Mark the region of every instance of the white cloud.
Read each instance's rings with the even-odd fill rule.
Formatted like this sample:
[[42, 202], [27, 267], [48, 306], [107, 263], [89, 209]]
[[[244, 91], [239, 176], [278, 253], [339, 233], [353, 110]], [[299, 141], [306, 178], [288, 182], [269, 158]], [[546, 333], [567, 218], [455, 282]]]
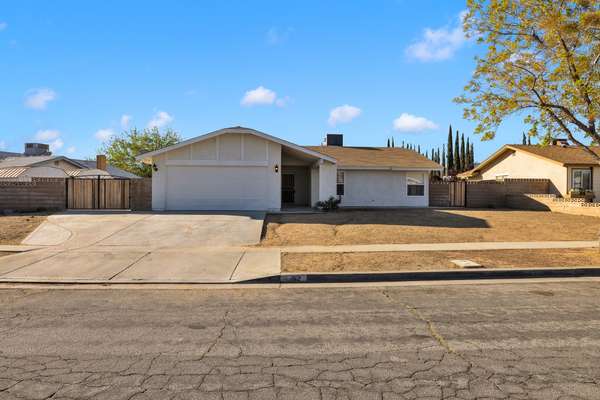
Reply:
[[158, 111], [149, 122], [148, 124], [148, 128], [152, 128], [154, 127], [161, 128], [166, 125], [167, 125], [173, 121], [174, 119], [171, 115], [164, 111]]
[[56, 138], [56, 140], [52, 141], [49, 145], [51, 153], [52, 152], [54, 152], [62, 148], [64, 144], [63, 140], [60, 138]]
[[360, 108], [346, 104], [341, 106], [336, 107], [330, 111], [328, 123], [333, 126], [339, 123], [347, 123], [359, 116], [363, 112]]
[[60, 131], [56, 130], [38, 130], [35, 135], [35, 139], [41, 141], [47, 141], [57, 139], [60, 135]]
[[120, 124], [122, 129], [128, 129], [130, 121], [131, 121], [132, 117], [131, 115], [123, 114], [120, 119]]
[[113, 136], [115, 135], [115, 132], [111, 129], [101, 129], [97, 131], [94, 135], [97, 140], [104, 142], [108, 140]]
[[293, 30], [293, 29], [288, 27], [282, 30], [276, 27], [272, 27], [267, 31], [266, 38], [268, 45], [276, 45], [286, 42]]
[[25, 106], [32, 109], [40, 110], [44, 110], [49, 102], [56, 98], [56, 93], [52, 89], [46, 88], [35, 89], [29, 90], [26, 94], [25, 102]]
[[393, 121], [393, 126], [395, 130], [402, 132], [421, 132], [427, 130], [433, 130], [438, 128], [438, 125], [431, 121], [423, 117], [412, 115], [407, 113], [403, 113]]
[[7, 146], [5, 141], [1, 140], [0, 141], [0, 150], [5, 150]]
[[76, 148], [75, 146], [72, 146], [68, 147], [66, 151], [68, 154], [72, 154], [76, 152]]
[[463, 27], [463, 21], [466, 15], [466, 11], [461, 11], [454, 26], [450, 27], [446, 26], [437, 29], [425, 28], [422, 39], [410, 45], [406, 50], [406, 54], [411, 58], [424, 62], [440, 61], [448, 59], [452, 57], [458, 49], [460, 49], [467, 39]]
[[6, 22], [0, 21], [0, 31], [1, 31], [5, 30], [8, 26], [8, 24]]
[[247, 91], [243, 97], [241, 101], [241, 105], [245, 106], [264, 105], [270, 105], [274, 103], [277, 97], [275, 92], [262, 86], [260, 86], [255, 89]]

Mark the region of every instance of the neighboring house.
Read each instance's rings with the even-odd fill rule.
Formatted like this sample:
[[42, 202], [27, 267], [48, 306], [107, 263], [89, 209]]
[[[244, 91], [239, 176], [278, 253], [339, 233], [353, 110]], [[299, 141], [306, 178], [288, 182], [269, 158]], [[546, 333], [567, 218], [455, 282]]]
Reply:
[[47, 145], [27, 143], [24, 154], [14, 153], [7, 153], [9, 157], [2, 157], [0, 153], [0, 180], [28, 180], [32, 178], [45, 178], [56, 177], [60, 178], [75, 177], [98, 177], [98, 176], [110, 178], [138, 178], [138, 176], [106, 164], [106, 160], [104, 156], [98, 156], [96, 160], [77, 160], [62, 156], [51, 155]]
[[284, 206], [314, 206], [316, 202], [339, 196], [341, 200], [341, 206], [354, 207], [397, 207], [406, 206], [427, 207], [429, 203], [428, 196], [429, 173], [443, 169], [440, 165], [411, 150], [398, 148], [360, 147], [343, 147], [343, 135], [327, 135], [327, 144], [320, 146], [301, 146], [249, 128], [234, 127], [223, 129], [187, 140], [162, 149], [141, 155], [137, 159], [153, 166], [152, 189], [152, 209], [157, 210], [279, 210]]
[[[550, 145], [545, 146], [537, 145], [505, 145], [487, 159], [471, 170], [461, 174], [458, 176], [471, 180], [500, 180], [510, 178], [544, 178], [551, 181], [551, 190], [554, 194], [565, 196], [573, 189], [591, 190], [600, 198], [600, 166], [597, 160], [580, 147], [570, 146], [563, 140], [556, 140]], [[595, 146], [590, 148], [595, 154], [600, 154], [600, 147]]]

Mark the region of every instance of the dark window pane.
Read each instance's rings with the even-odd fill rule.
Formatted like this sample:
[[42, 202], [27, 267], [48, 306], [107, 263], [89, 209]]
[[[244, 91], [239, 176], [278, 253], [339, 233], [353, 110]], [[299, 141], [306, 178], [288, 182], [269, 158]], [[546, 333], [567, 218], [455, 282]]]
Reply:
[[408, 189], [408, 193], [407, 191], [408, 196], [424, 196], [424, 185], [408, 185], [407, 187]]

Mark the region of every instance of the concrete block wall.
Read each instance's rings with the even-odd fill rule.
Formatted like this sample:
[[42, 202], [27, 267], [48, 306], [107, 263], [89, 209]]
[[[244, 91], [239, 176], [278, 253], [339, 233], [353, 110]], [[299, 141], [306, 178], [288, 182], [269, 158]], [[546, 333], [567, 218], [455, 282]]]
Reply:
[[32, 178], [31, 182], [14, 182], [0, 181], [0, 211], [32, 211], [61, 210], [66, 207], [66, 186], [64, 178]]

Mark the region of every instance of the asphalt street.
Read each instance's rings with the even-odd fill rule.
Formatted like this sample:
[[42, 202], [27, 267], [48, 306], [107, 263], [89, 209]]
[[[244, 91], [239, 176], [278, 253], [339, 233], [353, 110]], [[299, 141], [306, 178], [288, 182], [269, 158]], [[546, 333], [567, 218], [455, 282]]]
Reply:
[[534, 283], [405, 287], [199, 290], [0, 290], [0, 399], [413, 399], [600, 399], [600, 283], [594, 282]]

